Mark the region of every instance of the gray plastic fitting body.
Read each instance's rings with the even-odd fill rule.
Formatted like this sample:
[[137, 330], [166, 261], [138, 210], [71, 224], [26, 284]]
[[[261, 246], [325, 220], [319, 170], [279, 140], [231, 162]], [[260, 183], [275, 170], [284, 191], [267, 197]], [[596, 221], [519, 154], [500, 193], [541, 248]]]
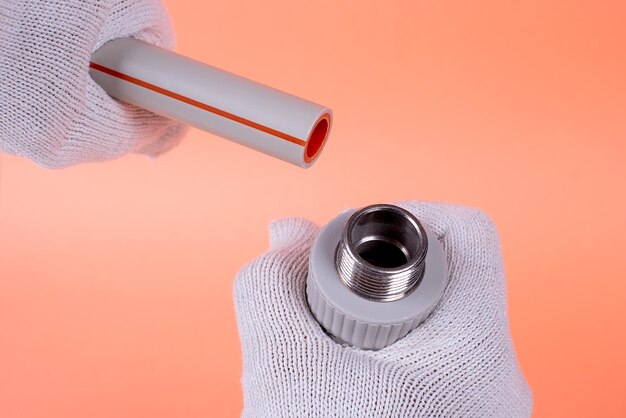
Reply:
[[393, 205], [372, 205], [358, 211], [352, 210], [340, 214], [321, 230], [312, 247], [306, 291], [309, 306], [315, 318], [328, 333], [340, 342], [366, 349], [381, 349], [404, 337], [424, 320], [435, 307], [443, 294], [449, 280], [446, 258], [441, 244], [433, 233], [426, 228], [408, 211]]
[[169, 51], [132, 38], [124, 38], [107, 42], [91, 56], [90, 75], [110, 96], [167, 117], [196, 127], [307, 169], [319, 156], [331, 129], [332, 113], [329, 108], [272, 88]]

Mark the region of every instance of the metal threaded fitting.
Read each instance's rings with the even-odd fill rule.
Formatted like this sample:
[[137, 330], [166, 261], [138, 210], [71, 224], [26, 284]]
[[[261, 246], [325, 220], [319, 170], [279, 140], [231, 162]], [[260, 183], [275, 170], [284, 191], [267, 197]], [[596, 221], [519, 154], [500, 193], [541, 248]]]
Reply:
[[418, 285], [424, 274], [424, 262], [428, 247], [428, 238], [422, 225], [411, 213], [397, 206], [379, 204], [366, 207], [354, 213], [349, 219], [345, 227], [335, 255], [335, 264], [341, 280], [351, 290], [361, 296], [374, 301], [387, 302], [398, 300], [410, 294]]
[[355, 210], [344, 211], [322, 228], [311, 249], [306, 291], [308, 304], [314, 317], [325, 331], [337, 341], [365, 349], [381, 349], [404, 337], [421, 323], [433, 310], [442, 296], [449, 280], [446, 257], [443, 247], [433, 232], [421, 224], [414, 215], [402, 208], [386, 204], [378, 204]]

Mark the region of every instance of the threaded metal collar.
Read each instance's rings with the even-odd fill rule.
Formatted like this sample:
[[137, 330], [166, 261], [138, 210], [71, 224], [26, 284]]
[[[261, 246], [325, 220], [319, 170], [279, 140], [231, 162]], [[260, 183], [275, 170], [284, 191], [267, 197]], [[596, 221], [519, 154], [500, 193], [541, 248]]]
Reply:
[[366, 207], [354, 213], [349, 219], [344, 229], [335, 254], [335, 264], [341, 280], [350, 290], [361, 296], [374, 301], [387, 302], [398, 300], [410, 294], [418, 285], [424, 274], [424, 262], [428, 247], [428, 238], [422, 225], [411, 213], [397, 206], [385, 204], [379, 204]]

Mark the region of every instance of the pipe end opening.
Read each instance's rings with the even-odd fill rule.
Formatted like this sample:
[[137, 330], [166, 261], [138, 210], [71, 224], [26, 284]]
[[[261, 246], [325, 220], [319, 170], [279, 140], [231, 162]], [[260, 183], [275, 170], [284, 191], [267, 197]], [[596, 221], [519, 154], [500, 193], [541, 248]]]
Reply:
[[327, 139], [330, 127], [330, 115], [326, 112], [318, 121], [313, 129], [305, 147], [304, 154], [304, 159], [307, 164], [313, 162], [319, 155]]

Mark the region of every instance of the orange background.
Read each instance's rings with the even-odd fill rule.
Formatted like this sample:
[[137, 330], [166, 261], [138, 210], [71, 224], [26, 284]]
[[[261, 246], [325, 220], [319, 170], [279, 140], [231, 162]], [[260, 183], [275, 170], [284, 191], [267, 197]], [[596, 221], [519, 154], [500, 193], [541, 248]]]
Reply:
[[345, 208], [404, 199], [444, 200], [482, 208], [492, 216], [501, 231], [507, 272], [511, 327], [521, 366], [534, 392], [536, 417], [625, 416], [626, 334], [625, 199], [626, 111], [626, 4], [622, 1], [494, 1], [296, 2], [286, 0], [207, 2], [168, 0], [177, 31], [179, 52], [332, 107], [335, 113], [334, 130], [321, 159], [307, 172], [196, 130], [178, 148], [155, 162], [134, 155], [112, 162], [48, 172], [27, 161], [6, 156], [0, 158], [0, 417], [171, 417], [238, 416], [242, 407], [240, 350], [232, 301], [232, 281], [239, 267], [267, 248], [267, 224], [274, 217], [301, 216], [323, 223]]

